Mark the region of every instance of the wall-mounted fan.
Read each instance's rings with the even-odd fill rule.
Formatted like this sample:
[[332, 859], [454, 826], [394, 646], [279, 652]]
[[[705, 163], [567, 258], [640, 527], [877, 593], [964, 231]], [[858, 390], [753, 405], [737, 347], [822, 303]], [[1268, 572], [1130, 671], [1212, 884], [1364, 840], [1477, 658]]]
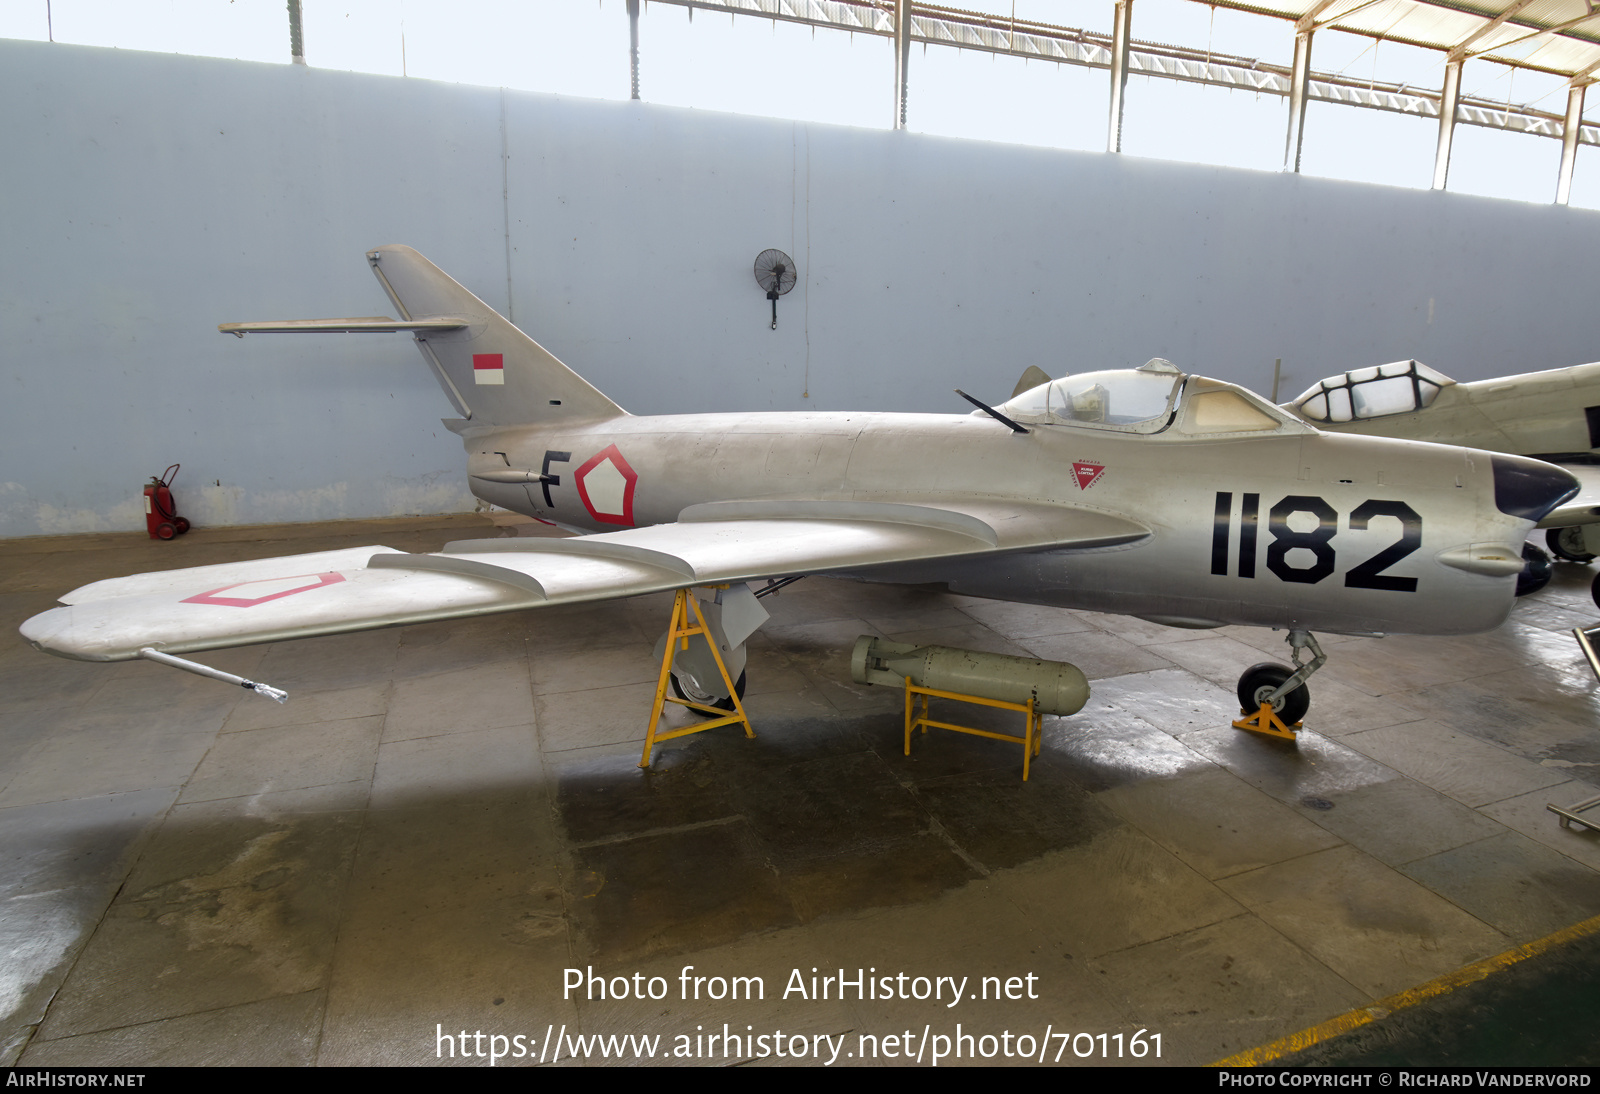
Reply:
[[794, 262], [786, 253], [776, 249], [766, 249], [757, 256], [754, 266], [754, 277], [772, 303], [771, 329], [777, 329], [776, 304], [779, 297], [789, 292], [798, 281]]

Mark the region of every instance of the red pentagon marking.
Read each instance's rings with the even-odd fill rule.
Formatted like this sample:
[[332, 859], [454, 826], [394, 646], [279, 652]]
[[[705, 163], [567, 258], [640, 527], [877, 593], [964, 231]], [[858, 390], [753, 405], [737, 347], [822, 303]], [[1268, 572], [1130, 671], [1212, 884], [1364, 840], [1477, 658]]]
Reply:
[[[318, 574], [295, 575], [278, 578], [261, 579], [225, 586], [184, 599], [182, 603], [206, 604], [247, 608], [263, 603], [325, 586], [343, 582], [344, 577], [334, 571]], [[217, 594], [254, 585], [266, 587], [255, 596], [224, 597]], [[291, 582], [298, 582], [287, 589], [282, 586]]]
[[575, 479], [580, 498], [593, 519], [598, 522], [633, 527], [633, 499], [638, 476], [614, 444], [602, 450], [576, 470]]
[[1081, 490], [1086, 490], [1091, 487], [1105, 470], [1104, 465], [1091, 462], [1074, 462], [1072, 466], [1074, 479]]

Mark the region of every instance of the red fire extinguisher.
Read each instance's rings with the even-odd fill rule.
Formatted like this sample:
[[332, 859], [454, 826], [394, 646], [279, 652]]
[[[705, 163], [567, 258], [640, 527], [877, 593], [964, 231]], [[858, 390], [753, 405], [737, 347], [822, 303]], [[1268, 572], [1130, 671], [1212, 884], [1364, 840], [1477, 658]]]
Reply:
[[169, 540], [188, 531], [191, 525], [188, 520], [176, 515], [170, 485], [181, 465], [175, 464], [167, 468], [161, 477], [152, 479], [144, 488], [144, 498], [148, 533], [151, 538]]

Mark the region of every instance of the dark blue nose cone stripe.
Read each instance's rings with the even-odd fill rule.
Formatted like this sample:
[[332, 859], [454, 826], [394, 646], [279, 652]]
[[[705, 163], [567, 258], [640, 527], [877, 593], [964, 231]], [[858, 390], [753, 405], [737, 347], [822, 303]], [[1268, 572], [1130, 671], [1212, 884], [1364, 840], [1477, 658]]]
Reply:
[[1493, 470], [1496, 506], [1501, 512], [1537, 523], [1558, 506], [1578, 493], [1581, 486], [1575, 477], [1560, 467], [1538, 460], [1518, 456], [1495, 454], [1491, 456]]

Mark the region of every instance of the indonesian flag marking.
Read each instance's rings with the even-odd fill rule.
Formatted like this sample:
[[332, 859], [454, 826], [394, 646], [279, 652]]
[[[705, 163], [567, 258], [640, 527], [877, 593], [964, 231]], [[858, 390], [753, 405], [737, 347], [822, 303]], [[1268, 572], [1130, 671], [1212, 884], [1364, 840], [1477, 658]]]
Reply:
[[503, 355], [498, 353], [492, 354], [474, 354], [472, 358], [473, 362], [475, 385], [504, 385], [504, 376]]
[[1072, 466], [1074, 479], [1080, 490], [1087, 490], [1095, 483], [1105, 469], [1103, 464], [1089, 462], [1074, 462]]
[[[344, 581], [344, 577], [335, 571], [252, 581], [222, 587], [184, 599], [181, 603], [204, 604], [245, 608]], [[236, 590], [245, 591], [246, 595], [224, 596], [217, 595]]]

